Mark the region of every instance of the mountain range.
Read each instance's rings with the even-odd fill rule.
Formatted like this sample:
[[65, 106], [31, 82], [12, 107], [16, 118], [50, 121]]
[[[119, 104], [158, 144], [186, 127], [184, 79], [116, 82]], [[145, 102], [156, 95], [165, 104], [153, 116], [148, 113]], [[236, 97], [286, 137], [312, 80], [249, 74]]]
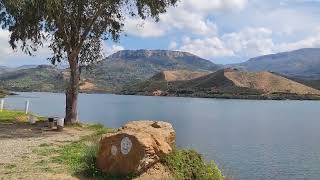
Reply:
[[274, 54], [262, 56], [250, 59], [244, 63], [229, 65], [228, 66], [239, 68], [248, 71], [253, 71], [257, 72], [262, 71], [270, 71], [285, 75], [290, 77], [307, 80], [316, 80], [320, 79], [320, 48], [308, 48], [304, 49], [301, 49], [289, 52], [285, 52]]
[[[224, 66], [215, 64], [210, 61], [186, 52], [159, 50], [126, 50], [120, 51], [110, 56], [96, 64], [82, 71], [81, 91], [86, 92], [116, 92], [121, 91], [122, 87], [138, 83], [147, 80], [156, 74], [165, 71], [179, 71], [183, 70], [185, 72], [183, 76], [189, 76], [187, 72], [197, 72], [209, 74], [223, 68], [229, 67], [252, 72], [269, 71], [292, 80], [320, 89], [320, 48], [310, 48], [308, 49], [303, 49], [253, 58], [243, 63], [227, 65]], [[12, 91], [64, 91], [66, 82], [68, 78], [68, 69], [58, 68], [51, 66], [44, 65], [36, 66], [31, 65], [14, 68], [0, 66], [0, 88]]]
[[[209, 72], [218, 70], [221, 66], [215, 64], [210, 61], [201, 58], [192, 54], [185, 52], [158, 50], [137, 50], [133, 51], [127, 50], [120, 51], [110, 56], [104, 60], [82, 71], [82, 83], [83, 91], [89, 92], [90, 91], [108, 92], [120, 90], [124, 84], [133, 83], [145, 80], [149, 78], [155, 74], [165, 70], [185, 70]], [[65, 87], [65, 82], [67, 78], [68, 70], [55, 68], [52, 66], [42, 66], [27, 68], [17, 68], [13, 70], [10, 68], [0, 68], [0, 86], [7, 90], [18, 91], [63, 91]]]

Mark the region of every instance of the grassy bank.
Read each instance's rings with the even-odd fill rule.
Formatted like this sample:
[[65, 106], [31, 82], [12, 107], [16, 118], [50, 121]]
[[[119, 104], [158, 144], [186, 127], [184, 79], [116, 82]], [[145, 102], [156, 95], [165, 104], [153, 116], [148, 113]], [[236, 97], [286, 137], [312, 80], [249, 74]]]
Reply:
[[[26, 114], [26, 113], [22, 111], [6, 110], [2, 110], [4, 111], [0, 112], [0, 123], [7, 123], [24, 122], [28, 122], [28, 117], [30, 114], [31, 113]], [[37, 117], [39, 121], [43, 121], [47, 118], [44, 117], [32, 114], [33, 116]]]
[[[125, 177], [121, 176], [113, 176], [107, 175], [101, 172], [96, 166], [96, 158], [97, 152], [99, 148], [98, 143], [102, 134], [112, 131], [111, 129], [108, 129], [101, 125], [92, 125], [87, 127], [96, 132], [91, 135], [81, 138], [81, 140], [66, 145], [58, 148], [53, 148], [49, 146], [43, 145], [37, 152], [44, 155], [49, 154], [54, 154], [56, 155], [49, 160], [54, 163], [63, 164], [67, 166], [69, 172], [74, 176], [80, 177], [84, 177], [90, 179], [132, 179], [136, 176], [130, 175]], [[167, 167], [170, 171], [174, 179], [198, 179], [219, 180], [223, 179], [222, 173], [214, 162], [205, 163], [201, 155], [194, 151], [190, 150], [179, 150], [177, 149], [170, 154], [165, 158], [161, 160], [161, 163]]]
[[26, 121], [28, 117], [28, 115], [27, 115], [23, 112], [19, 111], [15, 111], [3, 110], [4, 111], [0, 112], [0, 123], [12, 123], [18, 121], [24, 121], [24, 120]]
[[[63, 174], [86, 179], [132, 179], [136, 177], [132, 175], [124, 177], [120, 176], [110, 176], [103, 173], [96, 167], [97, 152], [99, 148], [98, 144], [101, 137], [105, 133], [114, 131], [113, 129], [109, 129], [101, 125], [84, 125], [80, 124], [73, 127], [69, 127], [65, 130], [67, 133], [72, 132], [72, 129], [77, 129], [82, 136], [77, 140], [69, 141], [58, 141], [62, 145], [54, 145], [51, 141], [43, 143], [39, 143], [37, 147], [33, 149], [33, 158], [30, 158], [30, 161], [36, 161], [33, 163], [25, 160], [24, 158], [23, 162], [27, 162], [31, 165], [25, 165], [25, 169], [30, 169], [27, 173], [32, 174], [36, 170], [30, 167], [41, 167], [40, 170], [53, 174]], [[221, 172], [214, 162], [206, 163], [198, 153], [194, 151], [177, 149], [166, 157], [161, 159], [161, 163], [169, 170], [172, 175], [172, 179], [207, 179], [218, 180], [223, 179]], [[17, 122], [26, 122], [28, 117], [24, 112], [4, 110], [6, 111], [0, 112], [0, 123], [7, 124], [7, 123], [11, 124]], [[12, 173], [17, 173], [19, 168], [13, 168]], [[84, 136], [83, 132], [92, 132]], [[8, 166], [13, 164], [17, 166], [21, 164], [16, 165], [14, 161]]]

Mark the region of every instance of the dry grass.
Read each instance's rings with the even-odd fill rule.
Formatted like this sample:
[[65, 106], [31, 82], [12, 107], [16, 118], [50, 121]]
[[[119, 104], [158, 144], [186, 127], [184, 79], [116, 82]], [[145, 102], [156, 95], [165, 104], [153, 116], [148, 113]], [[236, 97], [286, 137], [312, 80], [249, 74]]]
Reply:
[[208, 72], [201, 72], [193, 71], [181, 70], [179, 71], [165, 71], [161, 72], [164, 74], [164, 80], [168, 81], [169, 82], [178, 81], [182, 81], [194, 79], [198, 78], [202, 76], [208, 75], [210, 73]]
[[299, 83], [293, 81], [288, 79], [281, 76], [279, 76], [269, 72], [256, 72], [258, 73], [251, 72], [231, 71], [227, 71], [226, 73], [225, 71], [225, 76], [232, 81], [233, 81], [236, 86], [249, 88], [261, 90], [267, 93], [284, 93], [307, 94], [311, 94], [320, 95], [320, 91]]

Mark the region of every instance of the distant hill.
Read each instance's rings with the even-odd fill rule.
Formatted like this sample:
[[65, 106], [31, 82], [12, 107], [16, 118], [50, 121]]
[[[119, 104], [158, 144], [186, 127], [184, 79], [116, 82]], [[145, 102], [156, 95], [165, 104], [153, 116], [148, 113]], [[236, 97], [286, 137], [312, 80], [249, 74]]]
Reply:
[[65, 82], [63, 76], [62, 71], [55, 68], [51, 66], [43, 65], [26, 69], [22, 68], [17, 70], [4, 73], [0, 74], [0, 87], [1, 87], [7, 90], [14, 91], [60, 91], [64, 88]]
[[8, 72], [10, 68], [9, 68], [5, 66], [0, 66], [0, 74]]
[[164, 71], [157, 74], [150, 79], [153, 80], [158, 81], [156, 80], [163, 81], [171, 82], [176, 81], [180, 81], [189, 80], [201, 77], [206, 75], [210, 73], [208, 72], [191, 71], [185, 70], [178, 70], [174, 71]]
[[0, 66], [0, 74], [14, 71], [26, 69], [35, 68], [39, 65], [22, 65], [24, 66], [14, 67]]
[[[209, 72], [217, 70], [220, 66], [209, 61], [185, 52], [158, 50], [127, 50], [123, 51], [120, 51], [110, 56], [97, 64], [82, 71], [82, 75], [81, 90], [87, 92], [95, 92], [97, 91], [110, 92], [118, 90], [124, 85], [130, 83], [142, 81], [146, 80], [155, 74], [162, 71], [169, 70], [176, 70], [178, 69], [205, 72]], [[40, 66], [36, 67], [32, 66], [26, 66], [9, 70], [5, 68], [0, 76], [0, 87], [13, 91], [64, 91], [65, 80], [68, 76], [67, 70], [50, 66]]]
[[221, 67], [209, 61], [196, 56], [189, 53], [183, 52], [174, 51], [158, 50], [123, 50], [125, 51], [120, 51], [110, 56], [105, 60], [101, 62], [89, 70], [88, 71], [84, 71], [83, 76], [86, 78], [94, 80], [94, 83], [107, 87], [111, 89], [118, 89], [124, 85], [130, 83], [143, 81], [148, 79], [158, 72], [169, 70], [179, 70], [202, 71], [206, 72], [211, 71], [215, 71]]
[[147, 80], [142, 82], [125, 85], [122, 91], [133, 92], [151, 92], [159, 90], [163, 90], [164, 91], [168, 89], [171, 84], [176, 82], [179, 81], [185, 81], [197, 78], [210, 74], [209, 72], [190, 71], [186, 70], [178, 70], [174, 71], [165, 71], [158, 73]]
[[286, 75], [287, 76], [305, 80], [316, 80], [320, 79], [320, 48], [310, 48], [306, 49], [302, 49], [289, 52], [286, 52], [269, 55], [253, 58], [243, 63], [233, 65], [229, 65], [229, 66], [249, 71], [270, 71]]
[[169, 81], [165, 78], [159, 79], [152, 78], [144, 82], [136, 84], [123, 91], [124, 94], [133, 94], [156, 95], [187, 96], [205, 97], [226, 98], [237, 98], [260, 99], [311, 99], [318, 98], [320, 91], [281, 76], [268, 72], [247, 72], [230, 69], [223, 70], [220, 70], [216, 72], [188, 80]]
[[1, 90], [0, 91], [0, 98], [3, 98], [7, 93], [5, 91]]

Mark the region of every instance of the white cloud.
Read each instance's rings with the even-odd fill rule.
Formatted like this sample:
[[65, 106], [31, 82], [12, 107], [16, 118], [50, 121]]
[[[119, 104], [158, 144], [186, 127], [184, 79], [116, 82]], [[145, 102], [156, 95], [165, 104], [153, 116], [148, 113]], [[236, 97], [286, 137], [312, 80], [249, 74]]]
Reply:
[[264, 28], [246, 28], [238, 32], [225, 34], [222, 37], [216, 36], [202, 38], [198, 38], [192, 39], [188, 37], [183, 39], [181, 45], [179, 49], [183, 51], [187, 51], [206, 58], [215, 58], [236, 56], [239, 57], [250, 57], [272, 53], [274, 45], [271, 37], [272, 35], [272, 31], [268, 29]]
[[161, 22], [159, 23], [166, 24], [163, 26], [173, 28], [180, 30], [187, 30], [191, 32], [192, 33], [200, 35], [209, 35], [216, 34], [217, 32], [217, 25], [212, 22], [205, 17], [200, 14], [185, 10], [185, 9], [178, 8], [173, 10], [168, 11], [168, 13], [161, 15]]
[[145, 20], [144, 20], [137, 18], [128, 18], [130, 19], [126, 19], [124, 29], [127, 34], [136, 36], [141, 37], [159, 37], [165, 35], [167, 28], [165, 27], [161, 27], [161, 24], [158, 24], [149, 19]]
[[170, 43], [168, 48], [172, 50], [176, 50], [176, 49], [178, 46], [177, 42], [174, 41], [170, 42]]
[[211, 13], [215, 11], [230, 11], [241, 10], [245, 7], [248, 2], [247, 0], [183, 0], [181, 4], [182, 4], [182, 6], [188, 10], [196, 11], [204, 13]]
[[9, 41], [8, 43], [10, 35], [8, 31], [4, 30], [0, 30], [0, 54], [4, 57], [5, 57], [11, 52], [9, 51], [14, 51], [10, 48], [9, 43]]
[[112, 54], [125, 49], [123, 46], [112, 44], [114, 45], [109, 46], [109, 45], [104, 43], [103, 46], [103, 50], [105, 54], [106, 55], [108, 56]]
[[140, 19], [136, 18], [128, 18], [125, 23], [125, 27], [124, 30], [130, 35], [146, 38], [147, 37], [160, 37], [166, 35], [170, 30], [174, 30], [176, 29], [180, 30], [189, 31], [194, 34], [199, 35], [210, 35], [217, 34], [217, 25], [207, 18], [214, 13], [218, 12], [231, 11], [238, 11], [243, 9], [247, 5], [247, 0], [183, 0], [178, 3], [177, 7], [173, 7], [169, 8], [167, 13], [160, 15], [160, 22], [156, 23], [149, 19], [144, 21]]
[[183, 45], [179, 48], [180, 50], [190, 52], [199, 56], [208, 58], [211, 57], [219, 57], [232, 56], [234, 55], [232, 50], [228, 49], [222, 41], [217, 37], [208, 38], [202, 39], [191, 39], [187, 37], [186, 39], [185, 37], [182, 43]]
[[18, 48], [15, 50], [12, 49], [9, 43], [10, 35], [9, 31], [7, 30], [0, 29], [0, 53], [2, 57], [0, 59], [0, 65], [3, 64], [14, 64], [19, 61], [24, 61], [24, 64], [40, 64], [38, 63], [45, 64], [49, 62], [45, 60], [49, 57], [50, 57], [51, 52], [49, 48], [47, 47], [48, 43], [44, 43], [44, 47], [39, 48], [38, 51], [33, 53], [34, 56], [30, 56], [26, 54], [19, 48], [19, 44], [18, 43]]
[[235, 55], [242, 57], [250, 57], [269, 54], [272, 53], [272, 49], [274, 45], [273, 43], [272, 36], [272, 31], [268, 29], [264, 28], [245, 28], [239, 32], [226, 34], [222, 36], [222, 39], [226, 46], [227, 47], [233, 51]]
[[238, 32], [229, 33], [225, 34], [220, 37], [216, 36], [201, 38], [196, 38], [192, 39], [188, 37], [182, 38], [180, 46], [176, 43], [175, 45], [177, 49], [190, 52], [202, 57], [207, 58], [214, 58], [237, 57], [245, 60], [253, 57], [275, 53], [295, 50], [303, 48], [311, 48], [320, 47], [320, 28], [314, 31], [311, 35], [299, 40], [291, 42], [287, 42], [275, 43], [272, 38], [273, 32], [269, 29], [261, 27], [257, 28], [252, 28], [248, 27]]
[[314, 33], [307, 37], [301, 40], [295, 42], [283, 43], [279, 43], [274, 49], [274, 51], [278, 52], [289, 51], [295, 50], [303, 48], [319, 48], [320, 46], [320, 29], [314, 32]]
[[281, 35], [294, 35], [299, 32], [303, 32], [307, 29], [311, 29], [318, 24], [317, 20], [310, 14], [308, 12], [298, 11], [293, 9], [283, 8], [284, 9], [279, 8], [281, 9], [276, 9], [269, 12], [268, 13], [264, 12], [258, 12], [252, 20], [257, 21], [257, 24], [263, 25], [271, 29], [276, 33], [280, 34]]

